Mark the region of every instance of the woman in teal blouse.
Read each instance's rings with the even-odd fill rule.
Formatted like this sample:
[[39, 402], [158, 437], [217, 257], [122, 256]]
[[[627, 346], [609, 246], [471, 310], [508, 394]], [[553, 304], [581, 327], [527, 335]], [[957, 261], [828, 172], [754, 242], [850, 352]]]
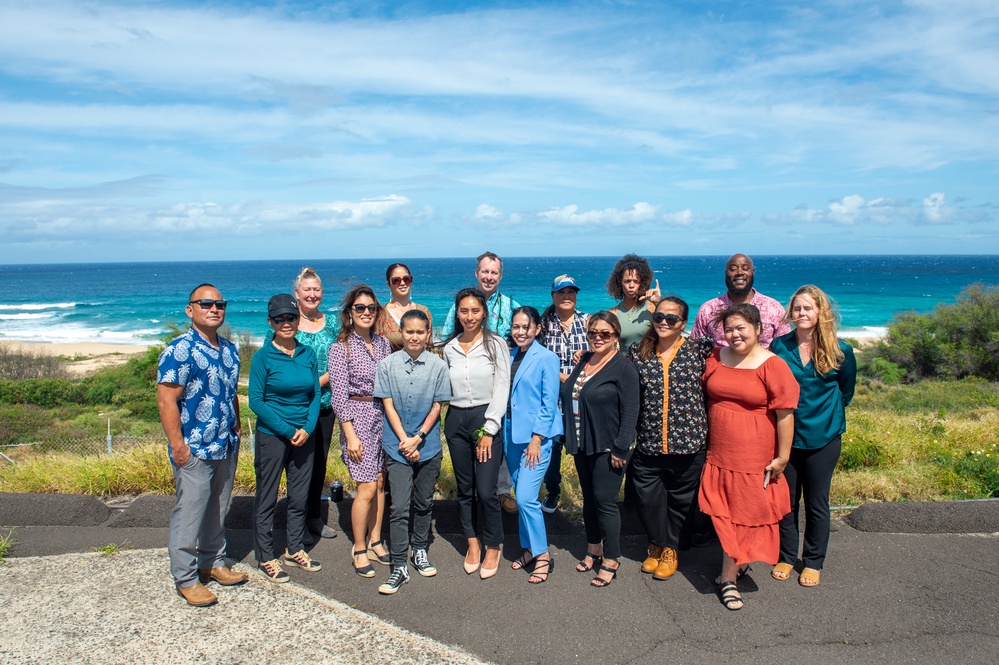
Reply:
[[838, 317], [826, 294], [816, 286], [804, 285], [794, 293], [787, 308], [787, 318], [795, 327], [793, 331], [772, 341], [770, 350], [787, 362], [800, 387], [799, 403], [794, 413], [795, 432], [790, 460], [784, 472], [791, 493], [792, 509], [780, 522], [780, 558], [771, 575], [777, 580], [787, 580], [793, 571], [798, 552], [799, 535], [798, 524], [799, 505], [804, 497], [805, 525], [802, 558], [803, 567], [798, 584], [809, 587], [818, 585], [828, 545], [830, 528], [829, 495], [832, 475], [840, 456], [842, 435], [846, 430], [845, 408], [853, 399], [856, 376], [856, 360], [851, 346], [836, 337]]
[[328, 456], [335, 419], [331, 403], [331, 393], [328, 370], [328, 350], [337, 337], [338, 329], [334, 317], [328, 316], [320, 310], [324, 293], [321, 279], [311, 267], [304, 267], [294, 282], [294, 293], [299, 309], [299, 327], [295, 337], [298, 342], [312, 349], [316, 355], [318, 378], [321, 390], [319, 419], [311, 437], [315, 452], [312, 476], [308, 492], [306, 544], [314, 540], [309, 534], [315, 534], [325, 538], [337, 537], [335, 527], [326, 525], [322, 516], [322, 492], [325, 486]]

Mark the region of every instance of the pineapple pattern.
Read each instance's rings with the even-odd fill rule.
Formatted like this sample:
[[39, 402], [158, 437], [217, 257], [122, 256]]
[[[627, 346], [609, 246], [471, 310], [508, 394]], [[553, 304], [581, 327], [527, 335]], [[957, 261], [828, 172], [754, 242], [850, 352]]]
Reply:
[[157, 382], [184, 386], [184, 393], [178, 404], [182, 429], [185, 439], [195, 456], [205, 460], [217, 460], [226, 459], [239, 442], [233, 433], [239, 371], [239, 357], [237, 348], [227, 339], [219, 337], [220, 348], [216, 349], [192, 328], [168, 344], [159, 357]]

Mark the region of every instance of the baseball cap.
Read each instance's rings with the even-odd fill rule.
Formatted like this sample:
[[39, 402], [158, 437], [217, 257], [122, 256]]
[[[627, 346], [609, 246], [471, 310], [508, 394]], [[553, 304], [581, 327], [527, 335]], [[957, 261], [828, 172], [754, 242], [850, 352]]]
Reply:
[[298, 303], [291, 294], [283, 293], [271, 297], [268, 303], [268, 317], [271, 318], [284, 314], [299, 314]]
[[551, 289], [552, 294], [564, 288], [574, 288], [577, 292], [580, 290], [575, 281], [572, 277], [566, 274], [562, 274], [554, 279]]

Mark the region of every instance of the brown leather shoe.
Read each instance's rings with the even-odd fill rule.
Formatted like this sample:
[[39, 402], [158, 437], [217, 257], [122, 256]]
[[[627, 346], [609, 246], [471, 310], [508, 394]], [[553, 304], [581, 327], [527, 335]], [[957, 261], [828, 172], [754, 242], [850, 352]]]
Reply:
[[177, 587], [178, 594], [185, 599], [188, 604], [197, 607], [205, 607], [215, 604], [218, 600], [216, 596], [199, 582], [187, 587]]
[[644, 561], [641, 569], [643, 573], [650, 574], [656, 570], [660, 563], [659, 559], [662, 553], [662, 548], [656, 545], [650, 544], [648, 548], [648, 552], [647, 557]]
[[676, 571], [678, 566], [677, 554], [676, 550], [668, 547], [663, 547], [660, 555], [659, 564], [653, 573], [654, 579], [663, 580], [667, 579], [673, 575]]
[[206, 569], [199, 569], [199, 576], [201, 584], [208, 584], [212, 579], [224, 586], [231, 586], [245, 583], [249, 579], [247, 574], [233, 571], [227, 566], [223, 565], [210, 570]]

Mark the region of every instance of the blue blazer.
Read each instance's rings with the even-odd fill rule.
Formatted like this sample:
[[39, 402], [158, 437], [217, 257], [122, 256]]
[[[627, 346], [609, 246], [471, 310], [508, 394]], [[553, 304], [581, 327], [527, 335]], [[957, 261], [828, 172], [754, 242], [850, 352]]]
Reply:
[[[513, 379], [510, 396], [511, 422], [508, 435], [513, 443], [527, 444], [535, 433], [547, 439], [563, 434], [563, 424], [558, 405], [560, 382], [560, 362], [558, 356], [535, 341], [528, 349]], [[511, 350], [511, 361], [519, 349], [515, 348]]]

